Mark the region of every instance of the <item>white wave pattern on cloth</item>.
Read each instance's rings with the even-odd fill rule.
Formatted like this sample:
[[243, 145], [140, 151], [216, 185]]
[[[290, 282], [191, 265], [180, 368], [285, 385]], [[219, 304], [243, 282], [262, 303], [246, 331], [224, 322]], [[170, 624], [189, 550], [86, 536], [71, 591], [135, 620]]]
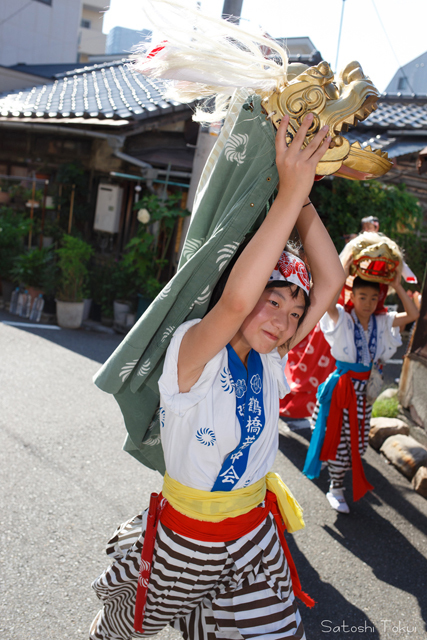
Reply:
[[195, 305], [203, 305], [209, 299], [210, 293], [210, 289], [209, 284], [202, 292], [194, 302]]
[[147, 375], [150, 370], [151, 366], [151, 363], [149, 359], [147, 359], [142, 365], [140, 368], [137, 375], [141, 377]]
[[185, 241], [185, 245], [183, 249], [183, 257], [187, 260], [189, 260], [198, 250], [202, 245], [204, 241], [203, 239], [189, 239]]
[[223, 248], [218, 251], [218, 256], [216, 263], [220, 262], [218, 269], [220, 272], [232, 257], [239, 246], [239, 242], [234, 242], [230, 244], [226, 244]]
[[135, 361], [127, 362], [121, 369], [121, 370], [118, 376], [122, 378], [122, 382], [125, 382], [135, 367], [138, 361], [138, 359], [133, 360]]
[[163, 299], [166, 298], [169, 293], [171, 289], [172, 283], [172, 281], [170, 281], [162, 290], [159, 295], [159, 299]]
[[248, 134], [232, 134], [226, 143], [224, 151], [226, 159], [231, 162], [235, 162], [238, 164], [243, 164], [246, 157], [246, 151], [249, 138]]
[[165, 330], [163, 334], [160, 342], [162, 343], [172, 334], [175, 329], [176, 328], [172, 325]]

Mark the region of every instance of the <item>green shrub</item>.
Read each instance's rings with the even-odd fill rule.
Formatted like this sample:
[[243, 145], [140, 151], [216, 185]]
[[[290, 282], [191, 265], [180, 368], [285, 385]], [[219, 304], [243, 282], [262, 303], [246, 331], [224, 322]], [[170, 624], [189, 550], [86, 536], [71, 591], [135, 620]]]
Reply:
[[0, 276], [6, 279], [10, 278], [16, 257], [24, 250], [24, 239], [29, 231], [29, 220], [23, 215], [15, 212], [11, 209], [4, 207], [0, 209]]
[[422, 281], [427, 255], [427, 247], [420, 237], [423, 221], [423, 211], [415, 196], [409, 192], [404, 184], [388, 185], [375, 180], [369, 181], [352, 181], [339, 178], [335, 178], [315, 183], [311, 197], [338, 251], [344, 248], [344, 234], [359, 233], [361, 229], [361, 218], [371, 215], [379, 217], [380, 231], [395, 241], [405, 252], [406, 258], [420, 283]]
[[372, 413], [372, 417], [383, 417], [396, 418], [398, 415], [398, 400], [397, 396], [390, 398], [383, 398], [378, 400], [374, 402]]
[[58, 265], [60, 272], [60, 281], [57, 296], [59, 300], [73, 302], [79, 302], [83, 300], [87, 285], [88, 277], [88, 264], [93, 252], [92, 247], [87, 243], [75, 237], [68, 235], [64, 235], [62, 239], [62, 246], [54, 251], [58, 257]]
[[13, 280], [24, 285], [41, 289], [46, 291], [50, 276], [55, 269], [53, 251], [49, 248], [34, 248], [24, 252], [15, 258], [14, 262], [14, 266], [11, 272]]

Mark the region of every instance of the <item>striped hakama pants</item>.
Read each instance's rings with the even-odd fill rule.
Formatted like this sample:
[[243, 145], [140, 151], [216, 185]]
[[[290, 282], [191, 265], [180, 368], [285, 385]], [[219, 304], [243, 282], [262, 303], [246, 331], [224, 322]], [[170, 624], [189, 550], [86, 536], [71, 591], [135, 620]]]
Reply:
[[152, 637], [169, 624], [181, 633], [186, 640], [282, 640], [286, 638], [306, 639], [301, 619], [293, 594], [289, 568], [280, 543], [273, 516], [269, 514], [265, 521], [248, 534], [232, 542], [202, 542], [178, 535], [160, 523], [157, 533], [143, 626], [143, 635], [133, 630], [133, 623], [137, 585], [147, 511], [120, 526], [110, 541], [106, 552], [114, 561], [92, 585], [104, 606], [93, 621], [90, 633], [90, 640], [128, 640], [133, 637]]
[[[344, 478], [346, 471], [352, 468], [350, 430], [348, 409], [343, 409], [343, 421], [340, 440], [337, 450], [336, 459], [327, 461], [328, 469], [332, 488], [342, 488], [344, 483]], [[352, 383], [355, 390], [357, 401], [357, 414], [359, 430], [359, 450], [361, 457], [365, 452], [368, 445], [368, 440], [372, 410], [372, 406], [366, 402], [366, 390], [367, 380], [360, 380], [352, 378]], [[316, 422], [319, 409], [319, 404], [317, 400], [316, 406], [311, 419], [312, 429]]]

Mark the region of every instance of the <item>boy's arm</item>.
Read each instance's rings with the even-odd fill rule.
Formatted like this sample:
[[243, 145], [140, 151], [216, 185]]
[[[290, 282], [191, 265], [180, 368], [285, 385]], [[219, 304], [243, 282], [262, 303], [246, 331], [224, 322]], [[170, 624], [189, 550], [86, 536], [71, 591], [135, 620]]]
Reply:
[[402, 330], [406, 325], [418, 319], [419, 315], [419, 312], [412, 300], [401, 284], [401, 273], [399, 272], [395, 279], [391, 284], [395, 290], [404, 307], [404, 312], [397, 314], [393, 322], [393, 327], [398, 327]]
[[344, 280], [344, 273], [337, 252], [329, 235], [312, 204], [307, 200], [298, 217], [296, 225], [312, 273], [313, 283], [310, 293], [311, 304], [303, 321], [288, 345], [290, 349], [297, 344], [309, 333], [328, 309], [331, 302], [341, 290]]
[[[338, 300], [341, 293], [342, 289], [339, 289], [334, 299], [331, 303], [326, 312], [327, 312], [334, 324], [337, 324], [339, 317], [339, 313], [336, 305], [337, 305]], [[347, 280], [352, 262], [353, 257], [351, 251], [342, 265], [344, 270], [345, 280]]]

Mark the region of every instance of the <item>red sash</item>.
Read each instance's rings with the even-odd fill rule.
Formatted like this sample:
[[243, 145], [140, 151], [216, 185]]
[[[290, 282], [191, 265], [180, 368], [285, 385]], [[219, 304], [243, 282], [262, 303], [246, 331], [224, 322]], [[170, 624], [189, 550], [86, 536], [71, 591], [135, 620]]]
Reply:
[[[363, 466], [359, 450], [359, 439], [357, 409], [357, 397], [351, 379], [368, 380], [371, 371], [361, 372], [349, 371], [340, 377], [333, 391], [324, 442], [320, 455], [321, 461], [335, 460], [338, 446], [340, 441], [343, 419], [343, 408], [348, 409], [349, 415], [351, 450], [353, 477], [353, 500], [358, 500], [375, 487], [368, 482], [364, 473]], [[362, 437], [364, 436], [365, 418], [363, 418], [362, 427]]]
[[142, 552], [136, 599], [134, 625], [135, 630], [142, 633], [142, 628], [155, 542], [157, 528], [159, 521], [166, 527], [178, 534], [196, 540], [211, 542], [225, 542], [235, 540], [247, 534], [261, 524], [266, 518], [270, 511], [274, 517], [279, 537], [290, 571], [294, 595], [310, 608], [314, 606], [315, 601], [302, 590], [298, 574], [290, 551], [284, 535], [285, 526], [278, 510], [276, 495], [267, 490], [264, 506], [252, 509], [249, 513], [232, 518], [228, 518], [218, 523], [196, 520], [178, 512], [166, 500], [162, 499], [162, 495], [152, 494], [148, 513], [146, 530]]

